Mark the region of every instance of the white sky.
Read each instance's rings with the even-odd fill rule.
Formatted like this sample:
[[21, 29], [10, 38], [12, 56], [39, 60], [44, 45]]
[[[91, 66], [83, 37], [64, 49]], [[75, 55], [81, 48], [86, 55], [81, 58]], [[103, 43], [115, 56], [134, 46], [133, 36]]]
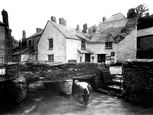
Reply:
[[[36, 32], [36, 28], [38, 27], [43, 29], [46, 25], [47, 21], [51, 19], [51, 16], [55, 16], [58, 23], [59, 23], [59, 18], [63, 17], [67, 22], [67, 26], [74, 28], [76, 28], [76, 25], [79, 24], [81, 29], [82, 29], [83, 24], [87, 23], [89, 27], [95, 24], [98, 25], [98, 23], [102, 21], [102, 17], [104, 16], [108, 18], [112, 15], [120, 12], [124, 15], [126, 16], [128, 9], [133, 8], [134, 8], [140, 4], [145, 4], [148, 6], [150, 15], [151, 14], [153, 14], [153, 8], [152, 6], [153, 0], [0, 0], [0, 12], [4, 9], [8, 12], [9, 20], [9, 26], [11, 30], [12, 28], [12, 36], [14, 36], [14, 38], [18, 40], [22, 38], [22, 30], [26, 30], [26, 37], [28, 37]], [[0, 21], [2, 22], [2, 14], [0, 17]]]

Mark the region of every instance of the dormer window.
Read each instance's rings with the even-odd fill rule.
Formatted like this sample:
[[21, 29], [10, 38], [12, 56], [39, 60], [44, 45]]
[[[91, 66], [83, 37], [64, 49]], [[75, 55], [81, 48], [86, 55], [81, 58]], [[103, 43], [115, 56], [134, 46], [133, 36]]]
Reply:
[[81, 50], [85, 50], [86, 48], [85, 40], [83, 38], [81, 41]]

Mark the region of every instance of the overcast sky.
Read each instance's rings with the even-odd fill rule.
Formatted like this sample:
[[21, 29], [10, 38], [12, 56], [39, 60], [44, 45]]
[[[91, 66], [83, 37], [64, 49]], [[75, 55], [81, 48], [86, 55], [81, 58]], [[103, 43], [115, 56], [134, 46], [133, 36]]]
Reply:
[[[120, 12], [124, 15], [126, 16], [128, 9], [133, 8], [134, 8], [140, 4], [145, 4], [148, 6], [150, 15], [151, 14], [153, 14], [153, 0], [0, 0], [0, 12], [4, 9], [8, 12], [10, 29], [12, 29], [12, 36], [14, 36], [14, 38], [18, 40], [22, 38], [22, 30], [26, 30], [26, 37], [28, 37], [36, 32], [36, 28], [44, 28], [48, 20], [50, 20], [51, 16], [55, 16], [57, 21], [58, 22], [59, 22], [59, 18], [63, 17], [67, 22], [67, 26], [74, 28], [76, 28], [76, 25], [79, 24], [81, 29], [83, 24], [87, 23], [89, 27], [95, 24], [98, 25], [98, 23], [102, 21], [102, 17], [104, 16], [108, 18], [112, 15]], [[2, 14], [0, 17], [0, 21], [2, 22]]]

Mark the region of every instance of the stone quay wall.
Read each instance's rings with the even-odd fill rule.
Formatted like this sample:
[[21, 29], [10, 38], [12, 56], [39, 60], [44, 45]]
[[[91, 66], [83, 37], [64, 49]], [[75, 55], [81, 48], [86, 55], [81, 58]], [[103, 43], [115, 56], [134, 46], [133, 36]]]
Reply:
[[126, 100], [133, 102], [139, 105], [146, 106], [153, 106], [153, 60], [128, 60], [130, 61], [125, 61], [123, 65], [123, 76], [124, 82], [123, 82], [124, 96]]

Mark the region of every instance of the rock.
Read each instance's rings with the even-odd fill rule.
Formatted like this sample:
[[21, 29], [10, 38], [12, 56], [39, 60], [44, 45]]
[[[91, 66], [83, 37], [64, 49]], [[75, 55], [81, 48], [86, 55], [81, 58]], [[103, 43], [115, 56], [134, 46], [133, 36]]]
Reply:
[[68, 80], [60, 82], [60, 93], [65, 94], [63, 95], [70, 96], [72, 94], [72, 90], [73, 80], [71, 79]]

